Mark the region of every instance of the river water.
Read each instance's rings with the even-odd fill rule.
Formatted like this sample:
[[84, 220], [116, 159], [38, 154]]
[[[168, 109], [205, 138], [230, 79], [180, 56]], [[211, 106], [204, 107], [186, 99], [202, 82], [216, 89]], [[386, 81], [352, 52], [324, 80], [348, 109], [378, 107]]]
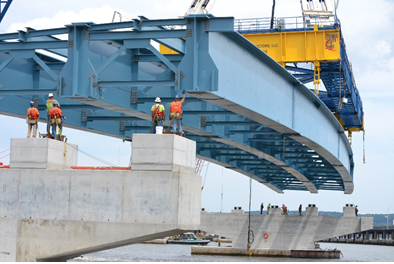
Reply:
[[[394, 246], [383, 246], [369, 245], [351, 244], [329, 243], [320, 243], [321, 249], [339, 249], [342, 253], [342, 258], [338, 260], [316, 259], [287, 258], [247, 256], [225, 256], [203, 255], [191, 255], [191, 246], [187, 245], [163, 244], [136, 244], [119, 248], [88, 254], [68, 261], [71, 262], [317, 262], [394, 262]], [[217, 242], [211, 242], [208, 246], [217, 246]], [[227, 246], [228, 244], [222, 243], [222, 246]]]

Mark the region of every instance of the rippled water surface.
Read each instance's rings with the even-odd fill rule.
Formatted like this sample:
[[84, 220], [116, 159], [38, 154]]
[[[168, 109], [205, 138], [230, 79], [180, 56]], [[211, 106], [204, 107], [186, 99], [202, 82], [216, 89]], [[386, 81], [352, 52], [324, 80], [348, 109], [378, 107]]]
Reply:
[[[353, 244], [320, 243], [322, 249], [332, 249], [336, 248], [340, 250], [343, 256], [340, 260], [304, 259], [267, 257], [229, 256], [191, 255], [191, 246], [187, 245], [161, 244], [137, 244], [124, 247], [88, 254], [68, 261], [77, 262], [317, 262], [394, 262], [394, 246], [388, 246], [363, 245]], [[217, 243], [211, 242], [209, 246], [217, 246]], [[227, 246], [223, 242], [221, 246]]]

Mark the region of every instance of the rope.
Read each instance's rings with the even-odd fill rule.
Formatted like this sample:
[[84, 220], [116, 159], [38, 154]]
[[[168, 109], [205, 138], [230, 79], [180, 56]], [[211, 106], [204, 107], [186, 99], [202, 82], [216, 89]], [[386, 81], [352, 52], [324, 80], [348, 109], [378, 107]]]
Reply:
[[204, 178], [203, 183], [201, 188], [201, 192], [204, 188], [206, 179], [209, 165], [211, 163], [208, 163], [207, 166]]
[[175, 118], [175, 114], [174, 116], [171, 120], [170, 124], [166, 130], [165, 129], [165, 133], [168, 132], [168, 131], [172, 125], [173, 122]]
[[[87, 156], [100, 162], [112, 167], [120, 167], [107, 161], [101, 159], [78, 148], [77, 150], [83, 154]], [[66, 144], [70, 147], [75, 148], [73, 149], [77, 149], [72, 145], [68, 145], [70, 144], [64, 143]]]
[[40, 132], [39, 129], [38, 122], [38, 118], [37, 120], [37, 124], [36, 122], [37, 128], [37, 132], [40, 139], [42, 137]]
[[10, 150], [11, 149], [6, 149], [8, 150], [1, 151], [0, 154]]
[[57, 117], [55, 115], [55, 121], [58, 131], [59, 137], [60, 142], [61, 140], [61, 130], [59, 126], [57, 121]]
[[11, 153], [7, 154], [4, 156], [0, 157], [0, 159], [4, 158], [10, 155], [10, 154]]
[[64, 150], [63, 155], [64, 153], [64, 159], [66, 160], [67, 159], [66, 154], [67, 156], [67, 145], [65, 141], [64, 144]]
[[155, 121], [156, 117], [157, 119], [157, 123], [159, 123], [158, 120], [159, 122], [157, 114], [155, 114], [154, 119], [153, 119], [148, 133], [150, 133], [153, 125]]

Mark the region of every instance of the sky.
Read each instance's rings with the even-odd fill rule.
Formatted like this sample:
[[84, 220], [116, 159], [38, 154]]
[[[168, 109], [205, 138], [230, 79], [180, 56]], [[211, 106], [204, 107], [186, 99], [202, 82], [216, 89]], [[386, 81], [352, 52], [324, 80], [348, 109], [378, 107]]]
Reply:
[[[394, 75], [394, 36], [391, 32], [394, 25], [394, 0], [348, 0], [339, 2], [337, 13], [341, 23], [348, 55], [351, 61], [358, 89], [361, 95], [365, 116], [365, 142], [362, 132], [353, 133], [353, 149], [355, 166], [354, 177], [355, 190], [352, 194], [346, 195], [338, 191], [321, 191], [317, 194], [297, 191], [286, 191], [282, 194], [278, 194], [256, 181], [252, 181], [251, 210], [259, 210], [260, 203], [275, 205], [285, 204], [291, 210], [297, 210], [300, 203], [304, 208], [309, 204], [316, 204], [320, 211], [341, 211], [347, 203], [358, 205], [360, 214], [394, 212], [394, 174], [390, 163], [394, 161], [393, 121], [394, 105], [394, 86], [390, 78]], [[169, 0], [165, 1], [153, 0], [114, 0], [110, 1], [100, 0], [91, 1], [79, 0], [58, 1], [40, 0], [14, 0], [0, 26], [0, 33], [13, 32], [29, 27], [37, 29], [55, 28], [76, 22], [84, 22], [107, 23], [111, 22], [115, 10], [120, 13], [123, 21], [135, 18], [142, 15], [151, 19], [176, 18], [185, 14], [191, 1], [187, 0]], [[240, 206], [247, 211], [249, 207], [250, 180], [245, 176], [219, 166], [205, 162], [202, 172], [203, 189], [201, 206], [210, 212], [230, 212], [233, 207]], [[80, 149], [118, 166], [128, 166], [130, 158], [130, 144], [119, 139], [107, 137], [68, 128], [64, 128], [63, 134], [67, 135], [69, 142], [78, 145]], [[217, 0], [210, 11], [216, 16], [232, 16], [237, 19], [271, 17], [272, 0]], [[0, 115], [0, 163], [9, 164], [10, 139], [26, 137], [27, 127], [24, 120]], [[276, 0], [275, 17], [301, 16], [301, 8], [298, 0]], [[105, 165], [79, 152], [78, 165]], [[40, 124], [39, 131], [45, 132], [44, 124]], [[363, 162], [365, 150], [365, 165]]]

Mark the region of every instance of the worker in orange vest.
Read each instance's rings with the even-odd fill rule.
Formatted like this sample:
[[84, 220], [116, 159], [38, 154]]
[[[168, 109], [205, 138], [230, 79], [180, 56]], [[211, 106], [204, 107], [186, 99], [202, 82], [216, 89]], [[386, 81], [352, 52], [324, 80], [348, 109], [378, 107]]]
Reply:
[[[53, 108], [49, 111], [50, 123], [51, 127], [52, 125], [52, 138], [55, 139], [56, 139], [56, 130], [57, 126], [59, 127], [59, 131], [61, 135], [62, 129], [62, 122], [61, 118], [66, 119], [63, 115], [62, 112], [58, 106], [58, 102], [53, 102]], [[59, 139], [60, 140], [61, 140], [60, 136]]]
[[32, 137], [35, 138], [36, 138], [37, 132], [38, 120], [39, 116], [39, 112], [37, 108], [35, 108], [35, 104], [34, 101], [30, 101], [30, 105], [31, 107], [27, 110], [27, 114], [28, 118], [27, 119], [28, 129], [27, 138], [30, 138], [32, 127], [33, 129], [33, 133]]
[[[173, 132], [174, 133], [178, 135], [182, 135], [183, 130], [182, 129], [182, 104], [184, 103], [185, 99], [185, 90], [182, 91], [183, 97], [181, 101], [179, 101], [179, 97], [177, 94], [175, 97], [175, 101], [171, 102], [170, 113], [170, 118], [172, 122]], [[178, 128], [178, 133], [177, 131]]]
[[155, 104], [153, 105], [151, 109], [152, 125], [153, 126], [152, 133], [156, 134], [156, 126], [162, 126], [163, 122], [164, 120], [165, 122], [165, 109], [163, 105], [162, 106], [160, 97], [157, 97], [155, 100]]

